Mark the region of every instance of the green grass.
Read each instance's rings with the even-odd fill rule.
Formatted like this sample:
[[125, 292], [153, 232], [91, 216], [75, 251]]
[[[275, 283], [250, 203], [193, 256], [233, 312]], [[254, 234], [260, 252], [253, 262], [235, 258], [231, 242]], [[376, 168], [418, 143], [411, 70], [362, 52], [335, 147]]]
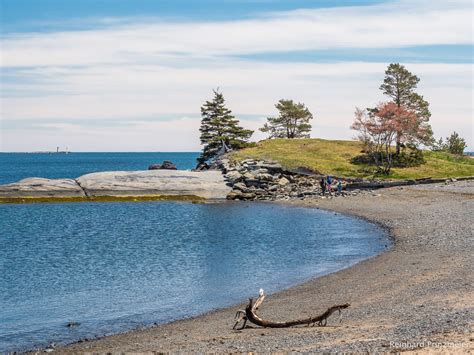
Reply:
[[[285, 167], [291, 169], [305, 167], [321, 174], [357, 178], [374, 178], [373, 166], [350, 163], [352, 158], [361, 154], [361, 144], [356, 141], [328, 140], [318, 139], [274, 139], [259, 142], [256, 147], [248, 148], [232, 153], [231, 157], [237, 160], [241, 160], [249, 158], [277, 161]], [[393, 168], [389, 176], [376, 175], [377, 179], [413, 179], [430, 177], [435, 178], [474, 176], [474, 159], [467, 157], [456, 156], [443, 152], [424, 151], [423, 153], [426, 163], [416, 167], [402, 168]]]

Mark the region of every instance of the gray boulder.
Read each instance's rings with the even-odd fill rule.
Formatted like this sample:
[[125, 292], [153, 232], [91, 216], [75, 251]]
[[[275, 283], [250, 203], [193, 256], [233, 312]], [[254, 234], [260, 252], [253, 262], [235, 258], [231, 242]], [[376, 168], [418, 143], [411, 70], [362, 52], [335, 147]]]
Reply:
[[173, 170], [177, 170], [177, 169], [176, 165], [172, 162], [168, 160], [164, 160], [161, 166], [161, 169]]
[[176, 165], [172, 162], [168, 160], [165, 160], [161, 163], [163, 164], [153, 164], [148, 167], [148, 170], [159, 170], [163, 169], [168, 170], [177, 170], [177, 169]]
[[278, 185], [270, 185], [268, 188], [269, 191], [277, 191], [278, 189]]
[[247, 186], [243, 183], [239, 182], [233, 185], [233, 188], [244, 192], [247, 192], [248, 190]]
[[227, 199], [232, 200], [251, 200], [255, 198], [256, 196], [256, 194], [252, 192], [244, 192], [237, 190], [233, 190], [227, 195]]
[[274, 179], [274, 178], [271, 174], [265, 173], [260, 173], [256, 175], [255, 178], [261, 181], [273, 181]]
[[287, 178], [283, 177], [278, 181], [278, 184], [281, 186], [285, 186], [289, 184], [290, 182]]
[[230, 171], [225, 175], [228, 180], [233, 183], [234, 183], [238, 182], [242, 180], [242, 175], [237, 171]]

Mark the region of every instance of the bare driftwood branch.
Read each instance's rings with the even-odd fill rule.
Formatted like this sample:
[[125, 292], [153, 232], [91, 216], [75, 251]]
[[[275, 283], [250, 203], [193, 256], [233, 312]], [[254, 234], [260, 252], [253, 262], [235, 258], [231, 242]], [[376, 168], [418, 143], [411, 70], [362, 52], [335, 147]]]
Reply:
[[326, 326], [327, 320], [333, 313], [338, 312], [341, 314], [341, 310], [348, 308], [350, 304], [335, 305], [329, 308], [323, 313], [314, 317], [283, 322], [275, 322], [262, 319], [257, 313], [258, 308], [262, 304], [265, 297], [263, 290], [261, 289], [258, 297], [254, 304], [252, 297], [249, 299], [249, 303], [245, 310], [238, 310], [235, 317], [235, 323], [232, 329], [236, 329], [237, 325], [243, 320], [243, 324], [239, 329], [244, 329], [246, 325], [247, 321], [249, 321], [254, 324], [262, 327], [273, 328], [281, 328], [290, 327], [298, 325], [305, 325], [309, 326], [311, 325]]

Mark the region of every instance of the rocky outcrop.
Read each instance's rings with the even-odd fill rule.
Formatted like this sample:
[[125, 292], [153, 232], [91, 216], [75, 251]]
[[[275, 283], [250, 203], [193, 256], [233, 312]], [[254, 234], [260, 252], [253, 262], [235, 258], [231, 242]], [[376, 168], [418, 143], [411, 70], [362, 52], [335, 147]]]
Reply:
[[230, 187], [226, 185], [224, 178], [220, 171], [210, 171], [196, 172], [180, 170], [152, 170], [150, 171], [141, 171], [103, 172], [84, 175], [77, 179], [82, 188], [87, 191], [90, 196], [127, 196], [162, 195], [172, 196], [184, 195], [195, 196], [210, 199], [224, 199], [230, 191]]
[[85, 194], [83, 190], [73, 179], [49, 179], [33, 177], [24, 179], [23, 179], [15, 183], [0, 185], [0, 197], [54, 197], [58, 196], [65, 197], [85, 197]]
[[[321, 175], [299, 169], [289, 171], [276, 162], [249, 159], [239, 162], [225, 158], [214, 161], [205, 171], [188, 171], [163, 169], [144, 171], [116, 171], [87, 174], [76, 179], [56, 179], [28, 178], [12, 184], [0, 185], [0, 202], [9, 202], [13, 199], [30, 198], [66, 198], [100, 200], [106, 197], [141, 197], [153, 199], [168, 197], [175, 199], [192, 197], [208, 199], [253, 200], [281, 200], [344, 197], [362, 194], [378, 196], [372, 189], [383, 187], [408, 185], [413, 182], [385, 182], [358, 180], [344, 180], [342, 193], [336, 193], [336, 185], [333, 186], [333, 192], [322, 194], [320, 186]], [[426, 183], [432, 179], [415, 180], [414, 183]]]
[[[323, 194], [320, 185], [321, 178], [327, 177], [304, 168], [289, 170], [285, 169], [278, 163], [249, 159], [238, 162], [227, 159], [222, 159], [214, 162], [211, 168], [222, 170], [229, 185], [233, 188], [226, 198], [233, 200], [284, 200], [314, 198], [334, 198], [354, 196], [358, 195], [379, 196], [373, 189], [410, 185], [425, 184], [436, 182], [444, 182], [448, 184], [457, 179], [440, 179], [427, 178], [412, 180], [382, 181], [359, 179], [342, 179], [343, 190], [338, 194], [337, 189], [337, 179], [334, 179], [331, 192], [327, 191]], [[457, 178], [459, 179], [473, 179], [473, 177]]]
[[148, 170], [163, 170], [161, 169], [168, 170], [177, 170], [177, 169], [176, 165], [172, 162], [168, 160], [164, 160], [161, 164], [153, 164], [148, 167]]
[[72, 197], [87, 198], [106, 196], [191, 196], [208, 199], [225, 199], [231, 190], [220, 171], [209, 171], [197, 172], [174, 170], [154, 170], [150, 171], [121, 171], [93, 173], [82, 176], [75, 180], [71, 179], [52, 179], [32, 178], [24, 179], [16, 183], [4, 185], [0, 185], [0, 199], [17, 198], [68, 198]]
[[241, 162], [237, 162], [226, 159], [222, 159], [214, 163], [215, 167], [222, 170], [232, 190], [226, 198], [233, 200], [285, 200], [318, 195], [321, 193], [318, 176], [307, 176], [291, 172], [286, 170], [278, 163], [259, 160], [246, 159]]

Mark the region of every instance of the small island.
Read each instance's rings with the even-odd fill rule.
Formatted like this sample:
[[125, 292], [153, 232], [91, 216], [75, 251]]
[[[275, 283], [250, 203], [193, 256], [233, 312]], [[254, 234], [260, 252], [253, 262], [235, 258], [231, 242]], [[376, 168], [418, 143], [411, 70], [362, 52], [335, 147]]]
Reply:
[[[214, 160], [211, 169], [199, 171], [171, 170], [163, 169], [126, 172], [125, 171], [92, 173], [73, 179], [58, 179], [28, 178], [15, 183], [0, 186], [0, 203], [54, 202], [113, 201], [189, 200], [194, 201], [235, 199], [246, 200], [289, 200], [327, 197], [321, 190], [320, 181], [327, 176], [332, 176], [343, 182], [344, 197], [367, 193], [377, 188], [447, 182], [474, 179], [474, 161], [473, 157], [455, 155], [440, 151], [422, 151], [424, 162], [416, 166], [392, 168], [392, 175], [374, 175], [372, 169], [373, 165], [367, 162], [360, 163], [357, 159], [362, 155], [363, 145], [356, 141], [338, 141], [308, 138], [309, 139], [276, 139], [261, 141], [254, 146], [231, 152]], [[340, 195], [334, 194], [327, 196], [336, 197]]]

